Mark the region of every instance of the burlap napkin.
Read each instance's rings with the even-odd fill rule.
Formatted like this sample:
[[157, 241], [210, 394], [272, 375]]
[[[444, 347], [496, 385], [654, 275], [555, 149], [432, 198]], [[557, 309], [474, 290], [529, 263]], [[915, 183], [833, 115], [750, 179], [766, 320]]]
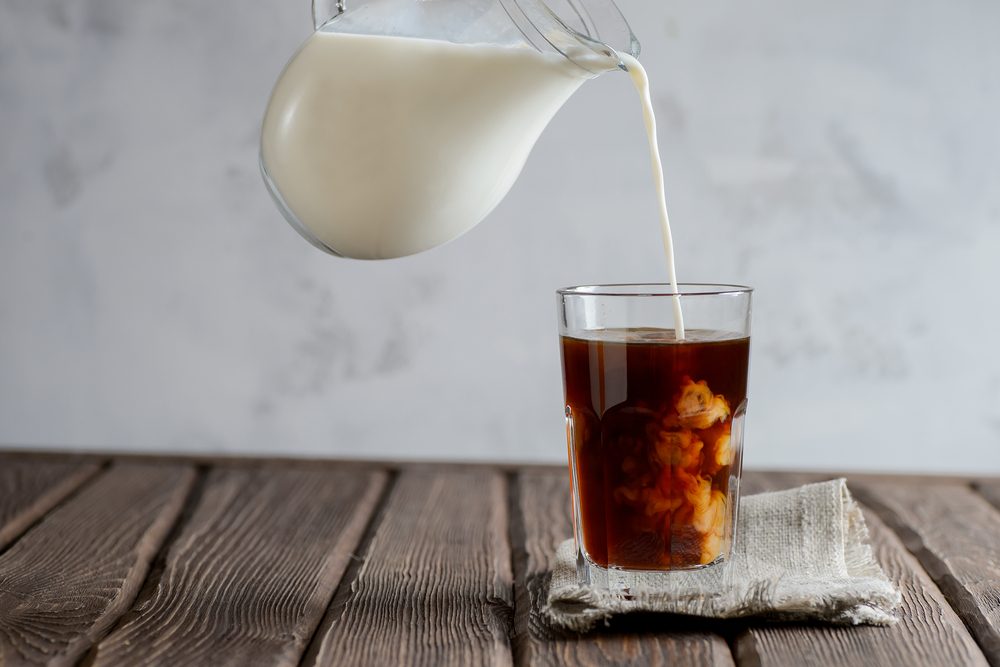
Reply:
[[844, 624], [890, 625], [896, 621], [893, 612], [901, 597], [874, 559], [862, 513], [850, 495], [845, 480], [840, 479], [784, 491], [748, 496], [741, 500], [733, 558], [726, 564], [695, 571], [668, 573], [639, 573], [626, 576], [632, 599], [623, 599], [600, 587], [581, 586], [577, 582], [575, 547], [571, 539], [561, 544], [556, 554], [545, 613], [554, 625], [582, 632], [615, 614], [639, 611], [652, 611], [718, 618], [757, 616], [786, 620], [809, 619]]

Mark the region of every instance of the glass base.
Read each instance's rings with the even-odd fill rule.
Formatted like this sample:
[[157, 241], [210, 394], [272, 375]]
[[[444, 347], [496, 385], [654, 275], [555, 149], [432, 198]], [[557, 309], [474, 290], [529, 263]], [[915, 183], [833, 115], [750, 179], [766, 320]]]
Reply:
[[675, 576], [680, 576], [724, 564], [727, 556], [721, 553], [715, 560], [707, 563], [661, 570], [630, 569], [612, 566], [603, 567], [593, 562], [577, 544], [577, 583], [596, 589], [602, 589], [624, 600], [632, 599], [637, 578], [647, 582], [662, 577], [666, 579]]

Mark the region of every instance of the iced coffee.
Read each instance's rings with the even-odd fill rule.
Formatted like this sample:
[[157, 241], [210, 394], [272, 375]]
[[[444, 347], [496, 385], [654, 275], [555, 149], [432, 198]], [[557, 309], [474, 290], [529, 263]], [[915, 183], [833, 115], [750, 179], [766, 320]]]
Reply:
[[731, 553], [741, 457], [743, 417], [746, 407], [750, 338], [744, 330], [689, 328], [681, 340], [674, 329], [647, 327], [592, 328], [573, 331], [570, 322], [561, 336], [568, 443], [578, 550], [587, 561], [602, 568], [633, 570], [665, 570], [692, 569], [723, 561]]

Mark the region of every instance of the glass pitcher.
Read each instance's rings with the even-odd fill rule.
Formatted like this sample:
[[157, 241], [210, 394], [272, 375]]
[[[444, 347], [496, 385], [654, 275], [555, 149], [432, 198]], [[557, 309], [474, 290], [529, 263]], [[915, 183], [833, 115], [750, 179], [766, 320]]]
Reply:
[[639, 44], [613, 0], [360, 0], [346, 8], [344, 0], [313, 0], [314, 34], [298, 49], [275, 84], [262, 125], [260, 162], [264, 181], [287, 221], [314, 246], [335, 255], [363, 259], [398, 258], [444, 244], [476, 226], [503, 199], [516, 179], [538, 137], [560, 107], [584, 81], [606, 71], [625, 68], [620, 53], [638, 57]]

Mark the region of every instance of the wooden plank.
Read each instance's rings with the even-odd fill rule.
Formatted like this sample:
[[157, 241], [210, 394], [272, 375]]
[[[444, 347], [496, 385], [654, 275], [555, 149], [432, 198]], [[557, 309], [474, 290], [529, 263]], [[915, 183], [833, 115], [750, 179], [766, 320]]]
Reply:
[[509, 665], [512, 661], [509, 643], [513, 601], [509, 551], [506, 480], [500, 472], [485, 467], [474, 470], [403, 470], [388, 498], [352, 581], [342, 584], [304, 665]]
[[370, 469], [345, 471], [266, 467], [218, 469], [210, 472], [193, 512], [170, 548], [157, 581], [150, 584], [138, 604], [97, 648], [94, 664], [297, 665], [344, 572], [386, 482], [385, 472]]
[[563, 631], [549, 625], [540, 610], [546, 599], [550, 571], [557, 545], [572, 535], [571, 505], [567, 470], [523, 472], [518, 476], [514, 496], [512, 543], [516, 580], [515, 653], [518, 664], [535, 665], [670, 665], [679, 664], [723, 666], [734, 664], [727, 641], [719, 634], [692, 629], [706, 622], [646, 614], [636, 617], [624, 616], [613, 620], [610, 626], [585, 635]]
[[[890, 627], [859, 626], [850, 628], [813, 625], [766, 625], [751, 627], [736, 638], [735, 649], [740, 664], [761, 665], [905, 665], [909, 666], [968, 665], [987, 665], [986, 658], [940, 591], [913, 556], [907, 552], [900, 540], [872, 511], [864, 509], [865, 517], [870, 532], [874, 553], [887, 575], [899, 589], [903, 598], [899, 613], [899, 623]], [[745, 493], [788, 488], [820, 479], [823, 475], [749, 475], [745, 477]]]
[[42, 516], [98, 472], [100, 465], [95, 462], [82, 463], [73, 461], [42, 461], [9, 456], [0, 456], [0, 550], [2, 550]]
[[965, 623], [994, 667], [1000, 667], [1000, 512], [985, 499], [966, 485], [943, 483], [914, 483], [901, 480], [876, 484], [861, 483], [853, 487], [860, 499], [875, 510], [891, 526], [936, 582], [948, 601]]
[[188, 467], [125, 465], [111, 467], [70, 501], [47, 515], [0, 557], [0, 665], [40, 664], [73, 665], [131, 605], [145, 578], [151, 562], [181, 510], [195, 473]]

